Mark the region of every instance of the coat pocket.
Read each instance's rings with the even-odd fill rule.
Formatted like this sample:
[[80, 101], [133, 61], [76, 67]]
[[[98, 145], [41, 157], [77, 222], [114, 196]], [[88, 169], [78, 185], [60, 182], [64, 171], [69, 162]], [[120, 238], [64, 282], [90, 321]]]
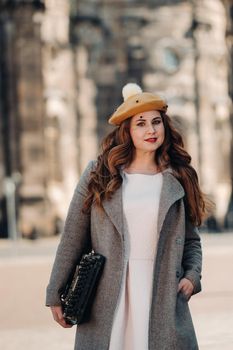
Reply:
[[191, 316], [188, 303], [188, 300], [184, 293], [180, 291], [180, 292], [177, 293], [176, 308], [176, 315], [178, 322], [179, 323], [184, 324], [187, 322], [189, 323], [191, 320]]
[[180, 290], [177, 294], [177, 298], [181, 298], [182, 301], [187, 302], [188, 302], [189, 299], [187, 298], [185, 294], [181, 291]]

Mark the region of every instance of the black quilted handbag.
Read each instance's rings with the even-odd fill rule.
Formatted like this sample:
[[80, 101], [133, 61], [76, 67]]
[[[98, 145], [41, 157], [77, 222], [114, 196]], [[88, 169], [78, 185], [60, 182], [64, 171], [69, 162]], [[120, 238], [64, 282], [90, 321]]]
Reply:
[[90, 317], [91, 306], [92, 306], [98, 283], [100, 277], [102, 272], [105, 260], [105, 256], [95, 253], [93, 249], [89, 254], [83, 254], [82, 258], [76, 267], [74, 274], [71, 275], [60, 298], [61, 298], [61, 302], [63, 311], [63, 316], [67, 324], [75, 325], [76, 324], [78, 325], [89, 321]]

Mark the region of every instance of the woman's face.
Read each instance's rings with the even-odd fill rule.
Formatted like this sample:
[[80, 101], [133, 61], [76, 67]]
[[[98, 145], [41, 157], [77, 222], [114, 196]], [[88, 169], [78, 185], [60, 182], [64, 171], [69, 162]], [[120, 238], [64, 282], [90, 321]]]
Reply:
[[162, 144], [164, 140], [165, 135], [165, 131], [162, 119], [159, 111], [152, 110], [144, 112], [134, 115], [131, 119], [130, 124], [130, 134], [134, 145], [136, 149], [141, 151], [148, 152], [155, 152]]

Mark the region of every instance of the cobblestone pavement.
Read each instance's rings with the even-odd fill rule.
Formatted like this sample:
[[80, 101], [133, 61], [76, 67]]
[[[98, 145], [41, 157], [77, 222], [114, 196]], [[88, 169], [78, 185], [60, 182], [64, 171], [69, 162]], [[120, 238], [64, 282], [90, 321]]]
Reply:
[[[63, 329], [53, 321], [49, 308], [44, 307], [45, 299], [45, 291], [59, 238], [47, 238], [34, 241], [22, 241], [13, 243], [6, 240], [0, 240], [0, 274], [1, 278], [0, 285], [1, 310], [0, 325], [0, 350], [73, 350], [75, 327], [68, 329]], [[203, 291], [190, 299], [189, 303], [198, 339], [200, 350], [233, 350], [233, 280], [232, 276], [233, 258], [233, 233], [229, 234], [202, 234], [203, 253], [204, 257], [202, 285]]]

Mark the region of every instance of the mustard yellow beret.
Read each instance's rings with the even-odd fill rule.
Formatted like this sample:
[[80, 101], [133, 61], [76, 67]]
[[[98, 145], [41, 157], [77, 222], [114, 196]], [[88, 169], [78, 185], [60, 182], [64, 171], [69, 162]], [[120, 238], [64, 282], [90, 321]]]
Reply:
[[127, 83], [123, 88], [122, 93], [124, 101], [110, 117], [108, 123], [114, 125], [120, 125], [122, 121], [137, 114], [141, 112], [145, 112], [151, 110], [155, 110], [162, 111], [166, 112], [168, 106], [165, 99], [160, 96], [150, 93], [146, 92], [142, 92], [141, 88], [137, 84], [131, 83]]

